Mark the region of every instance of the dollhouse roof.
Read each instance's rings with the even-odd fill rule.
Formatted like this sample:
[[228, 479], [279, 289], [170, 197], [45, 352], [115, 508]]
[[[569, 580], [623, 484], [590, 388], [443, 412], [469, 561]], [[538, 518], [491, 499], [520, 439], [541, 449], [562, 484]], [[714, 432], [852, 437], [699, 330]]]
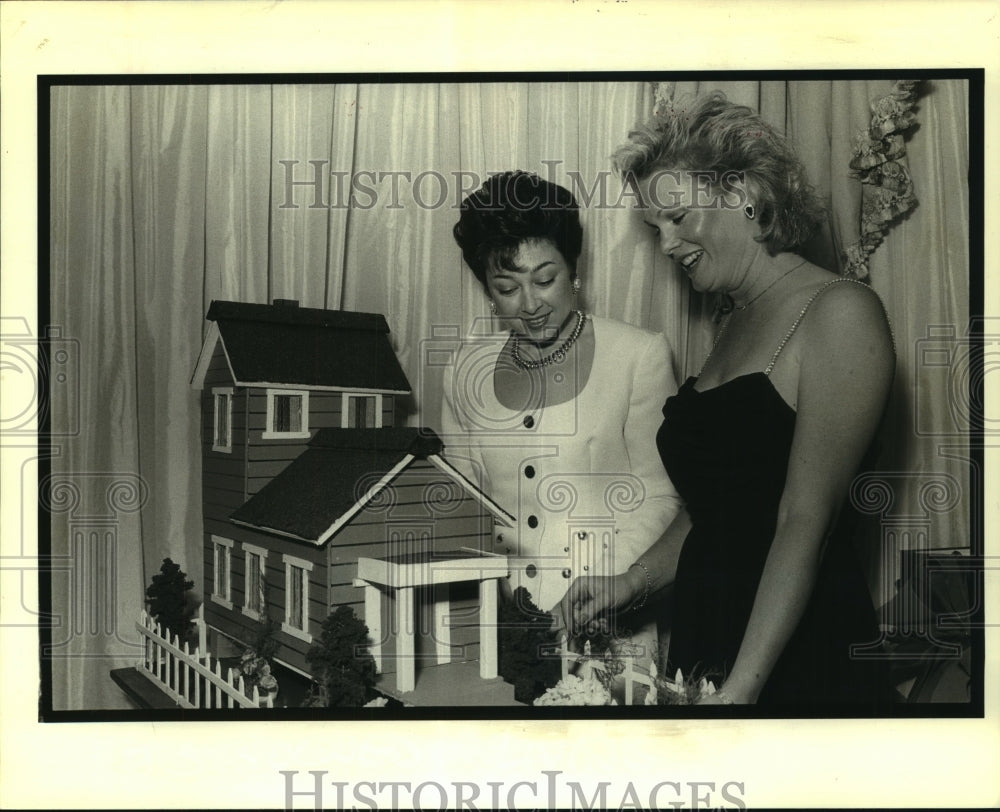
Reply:
[[343, 390], [408, 394], [410, 386], [389, 340], [389, 327], [383, 315], [298, 307], [294, 302], [266, 305], [213, 300], [206, 317], [211, 323], [192, 381], [193, 386], [201, 388], [217, 344], [221, 342], [235, 384], [241, 386], [279, 386], [326, 390]]
[[329, 540], [415, 460], [425, 459], [446, 475], [503, 524], [513, 523], [513, 518], [440, 456], [444, 445], [434, 432], [425, 428], [395, 427], [374, 429], [351, 429], [329, 428], [320, 430], [303, 453], [280, 474], [231, 515], [230, 519], [235, 523], [321, 545]]

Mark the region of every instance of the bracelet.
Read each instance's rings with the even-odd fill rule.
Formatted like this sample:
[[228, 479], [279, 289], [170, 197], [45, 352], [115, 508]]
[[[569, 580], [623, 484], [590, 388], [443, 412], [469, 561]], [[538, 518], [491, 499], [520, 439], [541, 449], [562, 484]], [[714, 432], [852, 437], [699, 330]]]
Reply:
[[725, 705], [735, 705], [734, 700], [723, 690], [716, 690], [714, 695]]
[[630, 566], [629, 569], [636, 566], [640, 567], [644, 573], [646, 582], [644, 591], [640, 600], [631, 606], [631, 610], [636, 611], [642, 608], [646, 603], [652, 588], [652, 581], [650, 573], [648, 569], [640, 559]]

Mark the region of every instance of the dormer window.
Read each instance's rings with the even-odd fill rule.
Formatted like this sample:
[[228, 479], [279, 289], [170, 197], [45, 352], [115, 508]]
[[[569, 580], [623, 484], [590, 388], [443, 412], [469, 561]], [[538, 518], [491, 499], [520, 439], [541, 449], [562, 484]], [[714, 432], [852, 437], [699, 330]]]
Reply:
[[213, 451], [231, 453], [232, 400], [233, 388], [213, 388], [214, 405], [213, 438]]
[[264, 439], [304, 439], [310, 437], [308, 421], [309, 414], [308, 391], [267, 389], [266, 428], [263, 434]]
[[342, 428], [382, 428], [382, 395], [361, 395], [345, 393], [342, 406]]

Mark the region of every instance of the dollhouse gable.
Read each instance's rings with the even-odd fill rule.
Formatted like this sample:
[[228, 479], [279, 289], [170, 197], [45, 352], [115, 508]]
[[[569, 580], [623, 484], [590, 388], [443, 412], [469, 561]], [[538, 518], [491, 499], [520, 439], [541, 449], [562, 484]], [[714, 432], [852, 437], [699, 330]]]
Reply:
[[382, 314], [360, 313], [299, 307], [295, 301], [276, 300], [274, 305], [213, 301], [206, 317], [211, 323], [191, 381], [194, 388], [203, 389], [214, 361], [223, 361], [232, 385], [243, 387], [301, 388], [322, 391], [352, 391], [362, 393], [409, 394], [410, 386], [389, 341], [389, 328]]
[[[372, 512], [382, 515], [382, 524], [396, 522], [401, 526], [430, 517], [438, 524], [457, 509], [460, 502], [469, 501], [490, 514], [499, 524], [510, 525], [514, 518], [442, 458], [443, 443], [431, 429], [402, 427], [374, 429], [321, 429], [306, 450], [280, 474], [231, 515], [232, 523], [319, 546], [325, 545], [357, 517], [363, 519]], [[436, 534], [436, 539], [459, 538], [458, 534]]]
[[[395, 672], [398, 660], [473, 661], [479, 657], [481, 620], [474, 584], [451, 590], [446, 632], [418, 642], [410, 654], [396, 651], [396, 638], [379, 621], [400, 611], [392, 592], [386, 591], [372, 602], [373, 591], [361, 589], [359, 562], [418, 555], [430, 562], [482, 556], [483, 577], [497, 578], [496, 567], [506, 568], [505, 560], [490, 560], [495, 524], [511, 526], [515, 519], [442, 458], [443, 442], [429, 429], [400, 427], [375, 429], [325, 429], [318, 432], [303, 452], [229, 515], [225, 525], [216, 522], [206, 540], [206, 588], [211, 592], [206, 617], [212, 627], [235, 639], [247, 638], [254, 619], [265, 611], [280, 622], [278, 662], [308, 675], [307, 653], [321, 632], [322, 621], [339, 606], [349, 606], [368, 623], [382, 674]], [[267, 583], [267, 607], [260, 597]]]
[[213, 301], [206, 316], [210, 324], [192, 379], [192, 386], [202, 392], [203, 491], [206, 526], [223, 521], [302, 453], [314, 435], [325, 428], [381, 428], [396, 424], [397, 399], [410, 393], [410, 386], [389, 341], [389, 328], [383, 315], [297, 307], [297, 303], [279, 300], [271, 305]]

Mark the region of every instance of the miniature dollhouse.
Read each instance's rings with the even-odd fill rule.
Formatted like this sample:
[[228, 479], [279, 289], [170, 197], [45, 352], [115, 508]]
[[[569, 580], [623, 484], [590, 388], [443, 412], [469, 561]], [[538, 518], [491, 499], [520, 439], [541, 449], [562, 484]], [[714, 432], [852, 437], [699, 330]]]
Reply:
[[276, 622], [280, 664], [309, 676], [306, 655], [330, 611], [347, 604], [369, 625], [372, 651], [386, 686], [403, 695], [415, 688], [415, 664], [479, 663], [479, 677], [496, 677], [495, 614], [497, 579], [507, 574], [506, 559], [489, 554], [494, 523], [510, 524], [513, 518], [452, 467], [442, 455], [443, 444], [431, 430], [397, 426], [398, 401], [411, 391], [390, 343], [388, 325], [382, 315], [302, 308], [280, 299], [271, 305], [214, 301], [206, 317], [211, 322], [191, 384], [202, 391], [205, 616], [208, 627], [234, 640], [246, 640], [266, 613]]

